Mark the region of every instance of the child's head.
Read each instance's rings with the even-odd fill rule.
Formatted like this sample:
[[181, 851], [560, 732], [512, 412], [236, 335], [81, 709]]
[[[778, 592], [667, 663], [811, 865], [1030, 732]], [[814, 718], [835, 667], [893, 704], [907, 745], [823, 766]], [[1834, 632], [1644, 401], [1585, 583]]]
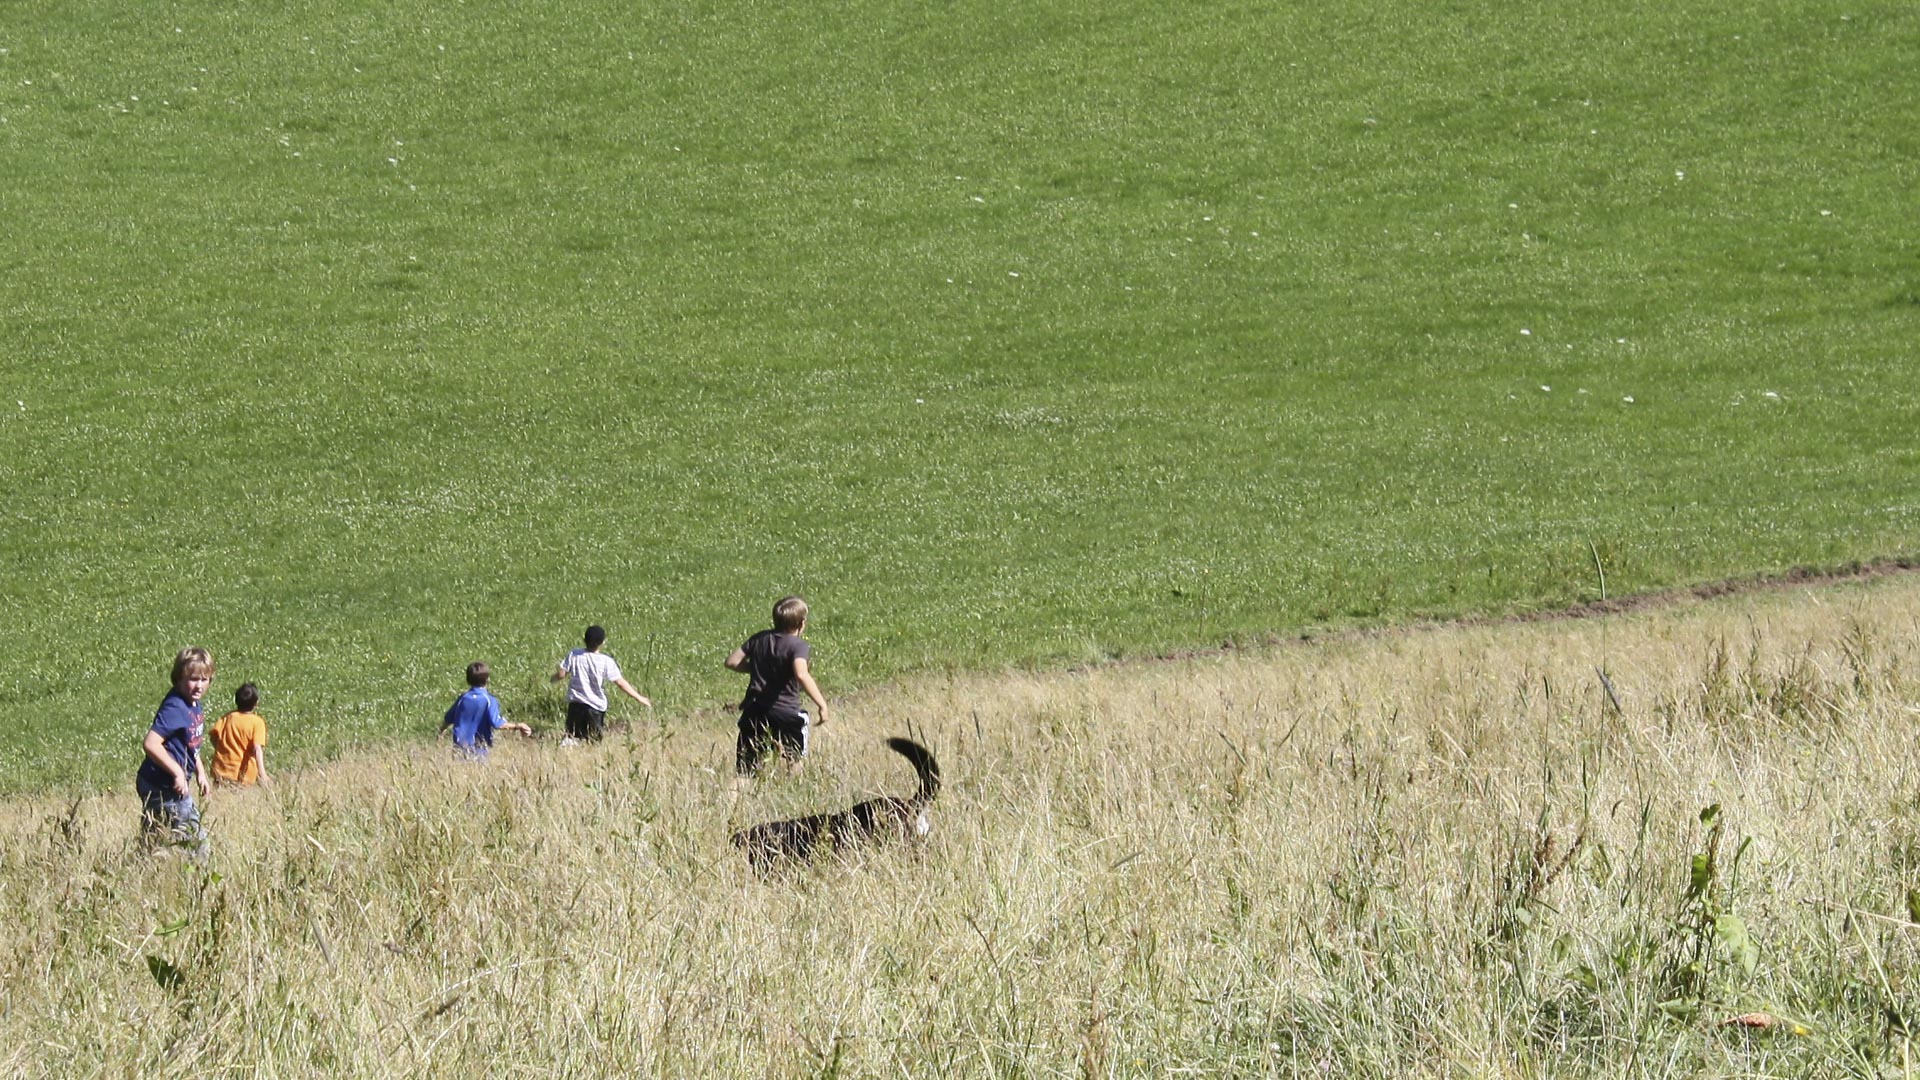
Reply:
[[249, 681], [239, 686], [235, 692], [235, 703], [238, 710], [244, 712], [251, 712], [256, 708], [259, 702], [259, 694], [256, 686]]
[[[172, 666], [172, 685], [176, 691], [196, 699], [204, 692], [214, 673], [214, 665], [210, 654], [206, 649], [198, 647], [187, 647], [178, 652]], [[197, 689], [197, 693], [188, 694], [190, 689]]]
[[808, 616], [808, 607], [803, 598], [796, 595], [783, 598], [774, 605], [773, 613], [774, 629], [787, 633], [796, 633], [805, 628]]
[[585, 630], [584, 641], [587, 651], [597, 651], [605, 641], [606, 635], [605, 629], [598, 625], [591, 625]]
[[466, 673], [467, 682], [470, 687], [483, 687], [487, 684], [490, 677], [490, 669], [485, 662], [476, 661], [468, 666]]

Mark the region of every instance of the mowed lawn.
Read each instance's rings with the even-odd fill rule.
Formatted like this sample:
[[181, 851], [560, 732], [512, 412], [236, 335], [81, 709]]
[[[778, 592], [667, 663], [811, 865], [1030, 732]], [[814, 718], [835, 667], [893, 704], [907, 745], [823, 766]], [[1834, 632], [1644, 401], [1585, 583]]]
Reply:
[[469, 659], [488, 659], [509, 708], [538, 723], [552, 714], [544, 672], [590, 620], [672, 725], [735, 691], [718, 661], [789, 590], [814, 601], [815, 664], [829, 692], [934, 668], [1073, 662], [1353, 623], [1549, 606], [1659, 586], [1914, 553], [1920, 544], [1914, 343], [1920, 340], [1920, 12], [1905, 2], [1249, 5], [503, 3], [263, 4], [232, 11], [53, 2], [9, 11], [0, 35], [0, 788], [127, 782], [174, 649], [203, 643], [219, 656], [214, 715], [241, 678], [258, 681], [281, 761], [433, 728]]

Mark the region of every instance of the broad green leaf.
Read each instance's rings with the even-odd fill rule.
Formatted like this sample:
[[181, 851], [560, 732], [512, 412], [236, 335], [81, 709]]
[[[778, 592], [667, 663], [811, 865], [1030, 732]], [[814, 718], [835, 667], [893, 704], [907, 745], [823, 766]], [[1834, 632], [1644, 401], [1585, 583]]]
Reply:
[[149, 954], [145, 958], [149, 972], [155, 981], [162, 989], [172, 992], [180, 991], [185, 985], [184, 975], [168, 961], [158, 956]]

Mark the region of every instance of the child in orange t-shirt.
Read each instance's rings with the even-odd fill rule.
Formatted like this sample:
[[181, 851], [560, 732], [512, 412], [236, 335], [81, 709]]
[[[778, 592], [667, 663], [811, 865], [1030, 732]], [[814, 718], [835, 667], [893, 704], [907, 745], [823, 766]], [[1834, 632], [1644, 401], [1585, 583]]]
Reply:
[[214, 726], [211, 733], [216, 748], [211, 768], [215, 779], [225, 784], [250, 785], [267, 778], [264, 763], [266, 731], [263, 719], [254, 712], [260, 699], [257, 688], [249, 681], [235, 691], [236, 709], [222, 717]]

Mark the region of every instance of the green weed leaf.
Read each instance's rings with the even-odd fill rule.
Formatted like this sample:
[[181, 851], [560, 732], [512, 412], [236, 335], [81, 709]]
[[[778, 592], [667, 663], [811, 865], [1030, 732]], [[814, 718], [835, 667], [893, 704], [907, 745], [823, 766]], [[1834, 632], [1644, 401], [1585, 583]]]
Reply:
[[162, 957], [149, 954], [145, 958], [149, 972], [157, 984], [164, 990], [171, 992], [177, 992], [185, 988], [185, 977], [176, 967]]
[[1690, 1023], [1697, 1017], [1698, 1011], [1697, 1003], [1693, 1000], [1688, 998], [1676, 998], [1658, 1003], [1657, 1007], [1668, 1016], [1681, 1021]]
[[1751, 977], [1757, 964], [1758, 950], [1741, 918], [1731, 914], [1721, 914], [1714, 919], [1714, 935], [1728, 953], [1739, 965], [1745, 975]]
[[157, 927], [154, 932], [155, 936], [167, 937], [178, 933], [188, 925], [189, 920], [184, 916]]
[[1691, 857], [1690, 883], [1687, 896], [1690, 901], [1704, 895], [1711, 884], [1714, 874], [1713, 860], [1707, 854], [1697, 854]]

